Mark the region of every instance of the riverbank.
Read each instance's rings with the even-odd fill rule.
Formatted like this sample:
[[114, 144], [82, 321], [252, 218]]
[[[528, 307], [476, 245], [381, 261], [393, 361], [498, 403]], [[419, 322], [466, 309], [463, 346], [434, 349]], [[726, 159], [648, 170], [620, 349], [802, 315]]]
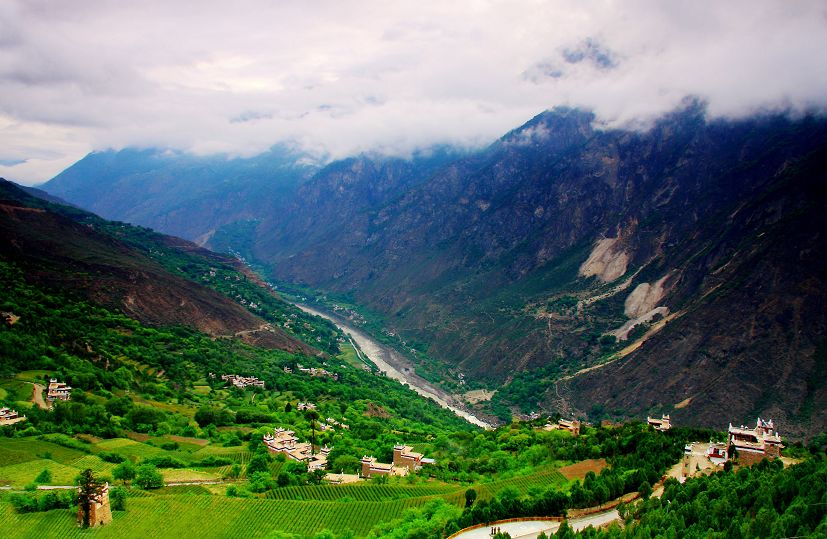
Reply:
[[306, 312], [329, 320], [346, 333], [356, 342], [363, 353], [387, 376], [407, 385], [423, 397], [431, 398], [441, 406], [452, 411], [456, 414], [472, 424], [488, 429], [494, 428], [492, 424], [476, 416], [459, 406], [450, 394], [434, 386], [414, 372], [414, 367], [409, 360], [391, 347], [381, 344], [359, 329], [354, 327], [346, 321], [336, 316], [303, 304], [295, 303], [296, 306]]

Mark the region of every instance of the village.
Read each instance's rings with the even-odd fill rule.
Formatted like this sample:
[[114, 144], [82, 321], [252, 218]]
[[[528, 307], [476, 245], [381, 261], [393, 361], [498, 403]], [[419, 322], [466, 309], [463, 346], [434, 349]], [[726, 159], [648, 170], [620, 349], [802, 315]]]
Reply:
[[[678, 479], [682, 482], [697, 472], [712, 473], [737, 457], [738, 463], [743, 466], [750, 466], [764, 459], [773, 460], [781, 457], [781, 450], [784, 446], [772, 420], [766, 420], [758, 417], [754, 429], [744, 425], [736, 427], [729, 423], [726, 442], [694, 442], [685, 446], [682, 471]], [[568, 431], [573, 436], [580, 436], [581, 422], [575, 419], [569, 420], [560, 418], [557, 422], [547, 422], [542, 429], [549, 431], [556, 430]], [[647, 416], [645, 423], [655, 431], [664, 432], [672, 428], [670, 415], [663, 415], [659, 418]], [[612, 426], [611, 421], [604, 421], [603, 426]]]
[[[403, 476], [421, 469], [423, 465], [430, 465], [435, 464], [435, 459], [425, 458], [422, 453], [414, 452], [412, 446], [397, 444], [393, 449], [393, 459], [391, 463], [380, 462], [375, 457], [365, 455], [361, 460], [361, 466], [359, 475], [327, 473], [326, 478], [330, 483], [335, 484], [353, 482], [383, 476]], [[279, 427], [272, 432], [263, 435], [263, 442], [269, 452], [274, 455], [282, 455], [286, 458], [298, 462], [302, 462], [307, 464], [309, 472], [328, 469], [328, 456], [333, 448], [326, 446], [320, 448], [318, 453], [314, 452], [312, 442], [299, 442], [294, 431]], [[327, 422], [341, 424], [328, 417]]]

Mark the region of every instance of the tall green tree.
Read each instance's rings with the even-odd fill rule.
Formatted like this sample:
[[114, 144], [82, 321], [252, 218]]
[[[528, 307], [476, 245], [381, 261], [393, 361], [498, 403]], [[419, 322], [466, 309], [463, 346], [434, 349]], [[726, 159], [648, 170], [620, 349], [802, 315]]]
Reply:
[[77, 479], [78, 487], [79, 485], [78, 500], [82, 514], [82, 528], [88, 528], [90, 524], [90, 520], [91, 508], [94, 503], [100, 503], [105, 485], [96, 479], [92, 470], [87, 468], [80, 475]]

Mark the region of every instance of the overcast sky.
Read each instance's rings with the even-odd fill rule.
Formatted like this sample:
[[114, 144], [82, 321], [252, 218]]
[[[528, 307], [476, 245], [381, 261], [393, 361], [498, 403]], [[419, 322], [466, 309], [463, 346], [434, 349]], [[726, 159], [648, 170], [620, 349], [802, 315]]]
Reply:
[[292, 141], [317, 155], [335, 158], [369, 150], [403, 155], [418, 147], [444, 142], [469, 146], [485, 144], [546, 109], [559, 105], [590, 107], [606, 125], [639, 125], [675, 107], [689, 94], [707, 100], [710, 115], [742, 116], [762, 109], [823, 110], [827, 104], [827, 5], [823, 0], [733, 1], [412, 1], [205, 1], [1, 0], [0, 5], [0, 176], [31, 184], [45, 181], [90, 151], [129, 146], [169, 147], [193, 152], [253, 155], [280, 141]]

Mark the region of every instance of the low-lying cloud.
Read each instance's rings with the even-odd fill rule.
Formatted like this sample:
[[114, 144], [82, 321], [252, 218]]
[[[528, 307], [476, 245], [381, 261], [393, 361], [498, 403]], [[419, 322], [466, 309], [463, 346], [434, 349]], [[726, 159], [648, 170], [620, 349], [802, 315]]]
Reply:
[[627, 2], [540, 1], [386, 2], [155, 1], [127, 2], [84, 0], [5, 0], [0, 9], [0, 175], [29, 183], [44, 181], [91, 150], [137, 146], [167, 147], [191, 152], [251, 155], [286, 140], [327, 159], [369, 150], [405, 156], [419, 147], [443, 143], [471, 146], [487, 143], [543, 110], [560, 105], [588, 107], [604, 125], [640, 125], [679, 105], [688, 94], [708, 102], [709, 115], [737, 117], [768, 109], [798, 111], [823, 110], [827, 102], [827, 9], [821, 1]]

